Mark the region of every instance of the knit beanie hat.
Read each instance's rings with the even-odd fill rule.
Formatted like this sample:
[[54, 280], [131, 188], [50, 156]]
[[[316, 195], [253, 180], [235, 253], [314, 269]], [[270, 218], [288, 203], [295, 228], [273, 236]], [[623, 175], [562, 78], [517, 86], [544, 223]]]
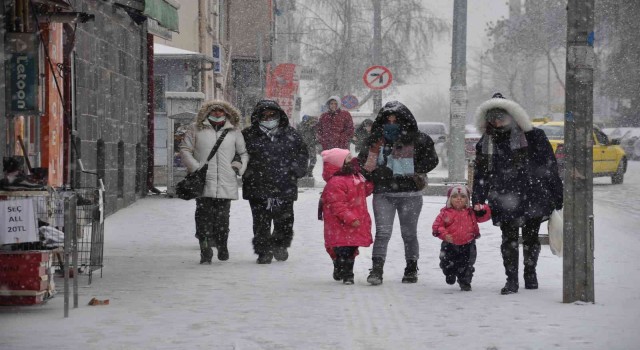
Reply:
[[455, 193], [460, 193], [466, 195], [468, 200], [467, 206], [471, 205], [470, 204], [470, 192], [467, 186], [463, 185], [454, 185], [448, 189], [446, 207], [448, 208], [452, 208], [451, 200], [451, 196]]
[[323, 159], [323, 162], [333, 165], [341, 169], [345, 160], [350, 153], [350, 151], [345, 149], [337, 148], [331, 148], [333, 149], [326, 150], [320, 153]]

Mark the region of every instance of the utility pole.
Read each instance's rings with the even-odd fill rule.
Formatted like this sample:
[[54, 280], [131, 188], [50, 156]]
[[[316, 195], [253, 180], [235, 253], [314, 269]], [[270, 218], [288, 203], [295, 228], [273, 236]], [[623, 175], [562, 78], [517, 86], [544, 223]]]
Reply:
[[452, 58], [450, 98], [450, 119], [448, 156], [449, 160], [448, 165], [448, 178], [449, 182], [465, 182], [465, 176], [464, 128], [466, 122], [467, 102], [468, 104], [466, 81], [466, 41], [467, 19], [467, 0], [454, 0]]
[[564, 176], [564, 204], [563, 273], [563, 303], [571, 303], [577, 301], [594, 302], [594, 238], [592, 149], [593, 139], [593, 74], [595, 63], [594, 46], [594, 0], [568, 0], [568, 10], [566, 76], [565, 148], [566, 152], [566, 170]]
[[[374, 17], [373, 22], [374, 26], [373, 43], [373, 65], [382, 65], [381, 58], [382, 41], [381, 32], [381, 0], [373, 0], [373, 9]], [[377, 115], [378, 111], [382, 108], [382, 90], [375, 90], [373, 93], [373, 116]]]

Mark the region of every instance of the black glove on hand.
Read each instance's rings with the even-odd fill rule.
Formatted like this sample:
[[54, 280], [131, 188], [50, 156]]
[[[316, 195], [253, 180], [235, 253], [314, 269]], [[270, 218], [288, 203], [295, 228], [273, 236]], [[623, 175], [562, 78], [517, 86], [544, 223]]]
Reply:
[[482, 209], [484, 210], [474, 210], [474, 215], [475, 213], [476, 217], [481, 217], [485, 215], [486, 214], [486, 210]]
[[561, 199], [559, 200], [557, 200], [555, 204], [555, 210], [561, 210], [563, 207], [563, 200]]

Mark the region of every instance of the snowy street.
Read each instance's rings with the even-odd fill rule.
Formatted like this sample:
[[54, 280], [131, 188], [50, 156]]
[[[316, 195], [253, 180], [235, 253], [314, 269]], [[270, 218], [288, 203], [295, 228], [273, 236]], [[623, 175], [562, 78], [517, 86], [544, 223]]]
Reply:
[[[199, 265], [198, 241], [193, 237], [195, 201], [150, 197], [140, 200], [106, 219], [103, 278], [97, 273], [89, 286], [85, 275], [80, 277], [80, 308], [71, 310], [69, 319], [63, 318], [63, 293], [41, 306], [0, 308], [0, 349], [185, 349], [189, 348], [232, 349], [637, 349], [640, 345], [640, 292], [640, 234], [640, 162], [630, 162], [624, 185], [611, 186], [609, 178], [596, 179], [594, 184], [596, 304], [562, 304], [562, 259], [552, 255], [548, 246], [543, 246], [538, 267], [540, 290], [524, 290], [520, 271], [521, 292], [506, 296], [498, 294], [505, 280], [499, 248], [501, 232], [489, 222], [481, 225], [482, 238], [477, 242], [478, 256], [471, 292], [460, 292], [458, 285], [447, 286], [438, 265], [439, 240], [431, 236], [431, 224], [445, 201], [444, 197], [425, 197], [419, 226], [420, 240], [419, 280], [417, 284], [400, 283], [405, 263], [397, 219], [389, 247], [383, 285], [371, 286], [365, 281], [371, 262], [371, 247], [362, 249], [355, 266], [355, 285], [348, 286], [331, 279], [332, 264], [323, 247], [322, 223], [316, 219], [317, 203], [321, 188], [301, 189], [295, 207], [295, 234], [288, 261], [257, 266], [251, 246], [252, 222], [248, 201], [234, 201], [231, 208], [230, 261]], [[111, 300], [106, 306], [87, 306], [92, 297]], [[62, 291], [62, 280], [58, 280], [58, 289]]]

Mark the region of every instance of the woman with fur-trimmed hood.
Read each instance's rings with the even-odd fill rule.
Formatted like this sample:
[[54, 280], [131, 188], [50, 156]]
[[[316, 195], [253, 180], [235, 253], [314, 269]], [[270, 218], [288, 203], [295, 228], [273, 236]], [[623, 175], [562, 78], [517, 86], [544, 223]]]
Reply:
[[553, 150], [544, 132], [532, 126], [526, 111], [516, 102], [505, 99], [499, 92], [489, 100], [481, 104], [476, 111], [476, 125], [482, 136], [476, 146], [476, 154], [472, 200], [475, 210], [487, 201], [492, 211], [493, 224], [500, 227], [502, 234], [502, 242], [501, 249], [507, 280], [505, 287], [501, 289], [501, 294], [509, 294], [518, 292], [518, 262], [519, 258], [518, 243], [518, 230], [522, 226], [525, 289], [538, 289], [536, 268], [540, 247], [538, 233], [541, 223], [549, 218], [554, 209], [563, 208], [563, 187]]
[[[193, 122], [187, 129], [180, 147], [181, 158], [189, 173], [201, 168], [205, 163], [216, 142], [224, 135], [224, 138], [214, 156], [209, 160], [206, 176], [206, 183], [202, 196], [196, 198], [196, 209], [195, 213], [196, 229], [196, 236], [199, 240], [201, 252], [200, 264], [211, 263], [213, 254], [212, 247], [217, 247], [217, 258], [222, 261], [228, 260], [229, 254], [227, 247], [229, 228], [230, 201], [238, 199], [238, 187], [237, 176], [244, 174], [249, 158], [246, 148], [244, 138], [238, 127], [240, 119], [240, 111], [225, 101], [214, 100], [203, 104]], [[234, 160], [235, 155], [239, 155], [240, 162]]]

